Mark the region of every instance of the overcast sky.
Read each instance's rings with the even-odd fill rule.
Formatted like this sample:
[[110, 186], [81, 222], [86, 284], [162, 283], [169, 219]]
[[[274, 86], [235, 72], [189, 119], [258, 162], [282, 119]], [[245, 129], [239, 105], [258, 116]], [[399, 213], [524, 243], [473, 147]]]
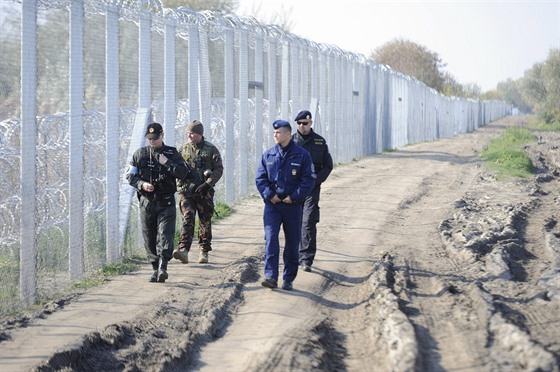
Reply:
[[269, 19], [270, 15], [279, 12], [291, 14], [292, 33], [316, 42], [336, 45], [345, 50], [356, 52], [369, 56], [376, 48], [396, 38], [408, 39], [439, 54], [443, 62], [447, 64], [446, 69], [460, 84], [475, 83], [485, 91], [495, 89], [497, 84], [510, 78], [515, 80], [523, 76], [525, 71], [536, 63], [545, 61], [551, 48], [560, 48], [560, 0], [499, 1], [495, 0], [445, 1], [394, 0], [390, 1], [364, 0], [239, 0], [238, 15], [254, 15], [256, 10], [259, 19]]

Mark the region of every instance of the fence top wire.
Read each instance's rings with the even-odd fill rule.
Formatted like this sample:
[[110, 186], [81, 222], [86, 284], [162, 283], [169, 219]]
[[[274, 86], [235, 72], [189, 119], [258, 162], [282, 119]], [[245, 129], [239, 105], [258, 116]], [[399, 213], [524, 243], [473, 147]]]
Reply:
[[[175, 9], [165, 8], [159, 0], [83, 0], [86, 17], [103, 15], [110, 11], [118, 10], [120, 19], [133, 22], [138, 25], [141, 19], [150, 18], [152, 31], [163, 34], [166, 25], [172, 25], [176, 27], [176, 36], [188, 39], [189, 30], [194, 24], [207, 31], [209, 36], [214, 39], [224, 39], [224, 30], [248, 31], [250, 47], [254, 45], [255, 37], [261, 37], [266, 40], [280, 40], [275, 44], [280, 45], [284, 43], [295, 43], [341, 58], [362, 63], [371, 59], [361, 54], [344, 50], [335, 45], [317, 43], [285, 31], [278, 25], [265, 24], [252, 17], [243, 17], [233, 14], [223, 14], [210, 10], [196, 11], [188, 7], [182, 6]], [[37, 0], [37, 8], [43, 10], [69, 9], [73, 0]], [[22, 2], [17, 0], [13, 2]]]

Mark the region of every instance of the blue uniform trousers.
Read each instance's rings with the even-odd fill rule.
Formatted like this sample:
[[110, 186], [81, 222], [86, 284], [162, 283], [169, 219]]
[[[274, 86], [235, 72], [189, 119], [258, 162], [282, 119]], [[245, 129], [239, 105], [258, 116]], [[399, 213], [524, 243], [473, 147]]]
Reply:
[[296, 204], [285, 204], [281, 203], [273, 204], [266, 203], [263, 216], [265, 233], [265, 246], [264, 273], [266, 278], [271, 278], [278, 281], [279, 273], [279, 255], [280, 251], [279, 238], [280, 227], [282, 226], [284, 232], [285, 244], [283, 255], [284, 268], [283, 273], [283, 281], [292, 281], [296, 278], [297, 274], [299, 259], [299, 247], [301, 236], [302, 205]]

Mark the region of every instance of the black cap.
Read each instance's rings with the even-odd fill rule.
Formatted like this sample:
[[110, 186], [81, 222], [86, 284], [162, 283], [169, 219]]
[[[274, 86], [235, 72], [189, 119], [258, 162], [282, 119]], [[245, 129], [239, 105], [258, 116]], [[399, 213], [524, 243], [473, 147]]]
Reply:
[[145, 136], [148, 139], [155, 139], [159, 138], [163, 130], [162, 126], [158, 123], [153, 123], [149, 124], [146, 131]]
[[307, 121], [307, 122], [311, 121], [312, 117], [311, 113], [309, 111], [305, 110], [304, 111], [300, 111], [297, 115], [294, 120], [297, 122], [298, 121]]
[[279, 119], [279, 120], [274, 121], [272, 124], [274, 128], [274, 129], [278, 129], [284, 127], [288, 127], [291, 131], [291, 126], [288, 121]]

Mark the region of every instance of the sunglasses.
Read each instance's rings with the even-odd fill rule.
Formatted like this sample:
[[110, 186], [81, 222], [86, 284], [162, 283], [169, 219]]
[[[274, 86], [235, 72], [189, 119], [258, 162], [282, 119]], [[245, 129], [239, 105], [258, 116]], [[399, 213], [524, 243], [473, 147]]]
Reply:
[[297, 124], [300, 125], [304, 125], [304, 126], [309, 124], [309, 122], [302, 122], [298, 121]]

